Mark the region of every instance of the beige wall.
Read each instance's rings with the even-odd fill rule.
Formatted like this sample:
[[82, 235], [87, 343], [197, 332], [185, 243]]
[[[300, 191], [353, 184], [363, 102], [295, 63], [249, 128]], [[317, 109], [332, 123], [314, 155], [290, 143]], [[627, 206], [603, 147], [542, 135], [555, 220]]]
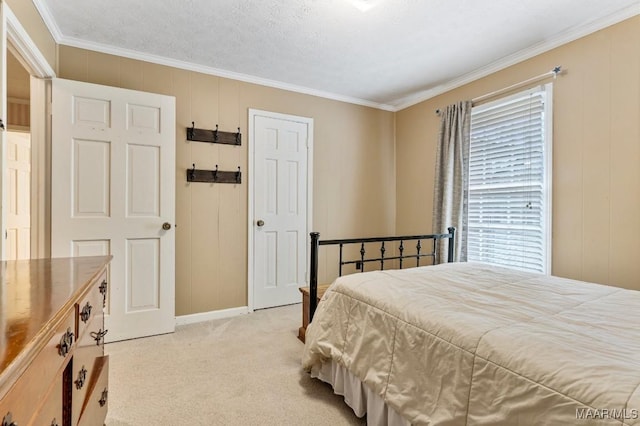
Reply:
[[[56, 46], [31, 1], [6, 0], [59, 77], [177, 96], [176, 313], [181, 315], [246, 305], [247, 247], [247, 186], [186, 184], [184, 170], [194, 163], [247, 170], [247, 148], [185, 142], [184, 130], [193, 120], [201, 127], [214, 127], [217, 122], [222, 130], [232, 130], [240, 126], [247, 142], [247, 109], [253, 108], [310, 117], [315, 119], [313, 228], [327, 237], [431, 232], [432, 188], [438, 118], [433, 111], [455, 101], [476, 97], [547, 71], [558, 64], [568, 71], [554, 83], [553, 252], [553, 274], [640, 289], [640, 194], [640, 17], [633, 18], [395, 114], [295, 93], [64, 46]], [[329, 280], [335, 273], [321, 258], [321, 281]]]
[[[373, 233], [391, 235], [395, 230], [395, 193], [394, 114], [378, 110], [148, 63], [64, 46], [59, 46], [59, 77], [64, 78], [176, 96], [177, 120], [176, 217], [176, 314], [181, 315], [247, 305], [247, 180], [240, 185], [186, 184], [185, 172], [195, 161], [199, 168], [210, 168], [219, 163], [221, 170], [234, 170], [239, 164], [244, 172], [248, 168], [247, 149], [248, 108], [253, 108], [314, 118], [314, 145], [313, 228], [326, 237], [364, 236]], [[214, 128], [218, 123], [220, 130], [235, 131], [239, 126], [243, 134], [243, 146], [237, 147], [185, 141], [185, 130], [193, 120], [199, 128]]]
[[36, 8], [30, 0], [5, 0], [9, 6], [47, 61], [54, 70], [57, 70], [57, 46], [55, 41], [45, 24]]
[[24, 130], [30, 126], [30, 76], [26, 69], [22, 66], [11, 52], [7, 52], [7, 73], [6, 77], [7, 83], [7, 110], [6, 117], [9, 130], [17, 129]]
[[16, 98], [28, 101], [30, 98], [30, 77], [29, 72], [25, 69], [11, 52], [7, 52], [7, 74], [6, 78], [7, 82], [7, 94], [8, 98]]
[[435, 146], [438, 124], [435, 110], [454, 102], [482, 95], [548, 71], [559, 64], [568, 72], [554, 81], [553, 171], [553, 274], [573, 278], [636, 289], [640, 287], [640, 15], [464, 86], [396, 113], [397, 189], [397, 233], [427, 232], [431, 230]]

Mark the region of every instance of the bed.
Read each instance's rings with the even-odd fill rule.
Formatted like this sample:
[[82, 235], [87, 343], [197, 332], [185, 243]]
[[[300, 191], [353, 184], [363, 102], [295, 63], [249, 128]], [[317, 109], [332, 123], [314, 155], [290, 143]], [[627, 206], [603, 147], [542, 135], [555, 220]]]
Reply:
[[331, 384], [359, 416], [367, 414], [368, 424], [467, 425], [640, 425], [640, 292], [481, 264], [464, 262], [396, 270], [373, 271], [340, 276], [324, 294], [307, 331], [302, 364], [311, 375]]

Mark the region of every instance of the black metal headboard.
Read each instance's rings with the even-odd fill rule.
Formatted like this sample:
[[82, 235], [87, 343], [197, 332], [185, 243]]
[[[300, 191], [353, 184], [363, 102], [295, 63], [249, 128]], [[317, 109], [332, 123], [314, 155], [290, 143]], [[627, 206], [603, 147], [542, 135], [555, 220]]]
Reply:
[[[407, 236], [377, 237], [327, 240], [319, 241], [320, 234], [316, 232], [311, 232], [310, 269], [309, 310], [309, 323], [313, 318], [317, 305], [318, 267], [318, 258], [319, 246], [330, 245], [339, 245], [339, 276], [342, 276], [343, 265], [355, 264], [357, 269], [364, 273], [364, 264], [371, 262], [379, 262], [380, 270], [384, 270], [384, 261], [398, 260], [400, 269], [403, 268], [404, 259], [416, 259], [416, 266], [420, 266], [420, 259], [424, 257], [432, 258], [433, 263], [437, 263], [437, 246], [442, 239], [449, 239], [447, 258], [447, 262], [453, 262], [454, 256], [454, 249], [455, 227], [448, 227], [448, 234], [413, 235]], [[360, 244], [360, 258], [353, 260], [343, 260], [343, 247], [349, 244]], [[365, 243], [375, 243], [380, 241], [380, 256], [373, 258], [365, 258]], [[400, 241], [398, 248], [399, 256], [385, 257], [385, 242], [395, 242]], [[415, 254], [404, 254], [404, 241], [417, 241]], [[421, 241], [432, 240], [432, 250], [428, 252], [422, 252], [423, 247]]]

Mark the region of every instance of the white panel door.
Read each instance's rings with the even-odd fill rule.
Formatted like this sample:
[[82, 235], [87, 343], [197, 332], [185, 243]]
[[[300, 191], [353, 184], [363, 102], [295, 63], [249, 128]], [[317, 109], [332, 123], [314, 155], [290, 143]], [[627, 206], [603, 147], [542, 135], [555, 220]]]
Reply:
[[110, 290], [105, 320], [108, 342], [175, 331], [175, 238], [173, 226], [175, 215], [175, 98], [166, 96], [54, 78], [52, 97], [52, 257], [72, 256], [113, 255], [109, 273]]
[[31, 171], [31, 139], [29, 133], [10, 131], [6, 133], [5, 182], [5, 192], [7, 199], [6, 208], [6, 260], [30, 259], [30, 255], [31, 225], [30, 205], [31, 197], [30, 187]]
[[254, 154], [253, 193], [254, 205], [253, 220], [253, 307], [257, 309], [300, 302], [299, 287], [305, 285], [307, 266], [308, 202], [307, 186], [308, 180], [308, 157], [310, 126], [310, 119], [265, 113], [252, 113], [253, 149]]

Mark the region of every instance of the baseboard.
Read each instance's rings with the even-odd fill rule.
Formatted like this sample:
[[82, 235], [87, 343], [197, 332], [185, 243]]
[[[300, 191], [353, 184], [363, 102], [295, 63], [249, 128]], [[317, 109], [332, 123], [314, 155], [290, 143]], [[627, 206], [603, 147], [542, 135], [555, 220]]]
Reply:
[[206, 312], [186, 315], [178, 316], [176, 317], [175, 322], [176, 326], [191, 324], [207, 321], [228, 318], [250, 313], [247, 306], [242, 307], [232, 308]]

